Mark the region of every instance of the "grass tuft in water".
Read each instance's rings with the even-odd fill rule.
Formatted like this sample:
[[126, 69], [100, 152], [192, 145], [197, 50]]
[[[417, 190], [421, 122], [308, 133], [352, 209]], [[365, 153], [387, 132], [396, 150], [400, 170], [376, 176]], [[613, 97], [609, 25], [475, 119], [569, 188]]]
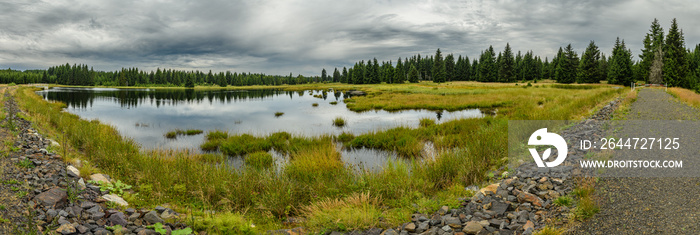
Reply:
[[271, 154], [267, 152], [262, 151], [258, 151], [258, 152], [251, 153], [245, 156], [245, 163], [246, 165], [255, 169], [265, 169], [269, 168], [273, 165], [274, 161], [274, 160]]
[[285, 112], [275, 112], [274, 116], [275, 114], [275, 117], [279, 117], [285, 114], [283, 113]]
[[201, 130], [196, 129], [192, 129], [184, 130], [176, 129], [176, 130], [168, 132], [165, 135], [166, 138], [171, 139], [177, 138], [178, 135], [186, 135], [190, 136], [191, 135], [196, 135], [201, 134], [204, 132]]
[[317, 107], [320, 105], [317, 103], [312, 103], [312, 107]]
[[341, 127], [345, 126], [346, 122], [345, 121], [342, 117], [336, 117], [333, 121], [333, 125], [337, 127]]

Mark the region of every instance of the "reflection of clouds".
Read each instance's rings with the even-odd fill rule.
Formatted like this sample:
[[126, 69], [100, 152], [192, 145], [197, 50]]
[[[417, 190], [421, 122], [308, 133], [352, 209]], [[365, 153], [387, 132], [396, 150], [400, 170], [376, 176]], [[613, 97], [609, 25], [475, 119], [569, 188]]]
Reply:
[[[315, 92], [311, 95], [295, 96], [291, 100], [288, 94], [283, 93], [263, 98], [241, 99], [230, 102], [215, 97], [211, 100], [191, 101], [157, 100], [146, 98], [138, 100], [139, 105], [126, 108], [120, 106], [118, 99], [111, 97], [95, 99], [92, 105], [83, 109], [71, 107], [69, 111], [87, 119], [98, 119], [103, 123], [112, 125], [123, 135], [133, 139], [147, 148], [180, 149], [186, 148], [197, 149], [204, 139], [204, 135], [188, 136], [180, 136], [175, 140], [168, 140], [163, 136], [166, 132], [176, 129], [200, 129], [206, 132], [212, 130], [224, 130], [234, 134], [247, 133], [257, 135], [265, 135], [276, 132], [285, 131], [294, 135], [315, 136], [326, 134], [339, 134], [343, 132], [351, 132], [357, 134], [400, 126], [417, 127], [420, 118], [431, 118], [437, 122], [441, 122], [462, 118], [483, 116], [479, 110], [468, 110], [453, 112], [443, 112], [442, 118], [438, 121], [436, 111], [420, 110], [408, 110], [397, 112], [389, 112], [381, 110], [358, 113], [348, 110], [342, 100], [336, 105], [329, 105], [330, 101], [312, 97], [321, 92]], [[332, 125], [332, 120], [338, 117], [344, 118], [348, 124], [340, 129]], [[281, 117], [275, 117], [274, 112], [285, 112]], [[136, 126], [136, 123], [148, 124], [148, 127]], [[312, 107], [311, 103], [318, 103], [319, 107]], [[334, 98], [330, 91], [327, 96]]]

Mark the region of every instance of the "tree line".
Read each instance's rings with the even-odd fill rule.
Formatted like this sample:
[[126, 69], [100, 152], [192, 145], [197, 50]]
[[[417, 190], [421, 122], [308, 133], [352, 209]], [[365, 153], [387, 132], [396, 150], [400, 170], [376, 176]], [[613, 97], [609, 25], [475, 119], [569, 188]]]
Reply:
[[5, 83], [27, 84], [32, 83], [42, 83], [66, 85], [92, 86], [96, 85], [111, 86], [175, 86], [193, 87], [197, 85], [232, 86], [300, 84], [323, 82], [319, 77], [308, 77], [301, 75], [293, 76], [291, 72], [288, 76], [270, 75], [259, 73], [241, 73], [228, 71], [224, 72], [214, 73], [210, 70], [207, 74], [199, 70], [183, 71], [159, 68], [155, 71], [146, 72], [135, 68], [125, 68], [115, 71], [96, 71], [84, 64], [76, 64], [72, 65], [68, 64], [53, 66], [45, 70], [29, 70], [25, 71], [11, 70], [0, 70], [0, 82]]
[[427, 80], [435, 82], [460, 81], [501, 82], [534, 81], [548, 79], [563, 83], [598, 83], [605, 80], [609, 83], [629, 86], [632, 82], [641, 81], [649, 83], [667, 83], [668, 85], [700, 90], [700, 43], [692, 50], [686, 49], [682, 30], [678, 28], [677, 22], [674, 18], [668, 33], [664, 39], [664, 32], [657, 19], [653, 20], [650, 31], [644, 38], [644, 46], [638, 60], [633, 60], [632, 51], [626, 47], [625, 41], [617, 38], [611, 55], [607, 56], [601, 52], [595, 42], [591, 41], [580, 57], [570, 44], [564, 48], [559, 48], [558, 52], [551, 60], [534, 55], [532, 51], [514, 53], [508, 42], [502, 52], [496, 53], [492, 45], [481, 53], [478, 58], [471, 61], [468, 56], [448, 54], [444, 57], [439, 48], [434, 55], [428, 56], [415, 55], [408, 58], [398, 58], [395, 67], [392, 61], [379, 61], [375, 59], [358, 61], [351, 67], [335, 68], [331, 76], [323, 69], [321, 75], [322, 80], [326, 81], [354, 84], [401, 83]]

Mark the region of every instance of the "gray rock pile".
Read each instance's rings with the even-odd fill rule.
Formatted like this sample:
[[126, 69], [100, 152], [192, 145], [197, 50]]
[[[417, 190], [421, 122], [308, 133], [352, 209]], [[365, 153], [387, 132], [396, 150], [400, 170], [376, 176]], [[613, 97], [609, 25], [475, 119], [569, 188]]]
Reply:
[[[20, 150], [8, 154], [13, 167], [5, 167], [4, 172], [4, 179], [8, 182], [26, 183], [26, 194], [22, 195], [22, 202], [29, 206], [26, 212], [31, 218], [29, 229], [25, 228], [26, 232], [31, 232], [33, 225], [41, 234], [54, 233], [66, 235], [71, 234], [158, 234], [153, 227], [146, 227], [158, 223], [163, 224], [162, 228], [168, 231], [185, 228], [186, 224], [169, 222], [178, 219], [179, 214], [171, 209], [162, 207], [157, 207], [152, 210], [131, 208], [120, 210], [109, 207], [110, 202], [125, 208], [129, 205], [120, 196], [104, 191], [100, 191], [100, 187], [81, 177], [79, 171], [74, 166], [66, 164], [60, 155], [48, 151], [49, 146], [60, 146], [55, 141], [45, 138], [32, 128], [31, 123], [18, 117], [15, 121], [19, 131], [18, 140], [13, 144]], [[91, 175], [91, 180], [111, 182], [108, 176], [100, 174]], [[15, 102], [10, 98], [7, 102]]]

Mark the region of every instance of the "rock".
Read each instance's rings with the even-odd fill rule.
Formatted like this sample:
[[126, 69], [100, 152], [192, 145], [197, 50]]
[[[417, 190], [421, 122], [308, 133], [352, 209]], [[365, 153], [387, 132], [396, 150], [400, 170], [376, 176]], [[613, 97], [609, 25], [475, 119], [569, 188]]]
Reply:
[[440, 215], [444, 215], [449, 211], [449, 207], [447, 206], [443, 206], [436, 212]]
[[94, 174], [90, 176], [90, 179], [97, 182], [106, 183], [110, 183], [110, 180], [108, 176], [103, 174]]
[[529, 229], [527, 228], [534, 229], [534, 223], [532, 221], [528, 220], [522, 228], [525, 230]]
[[440, 224], [442, 223], [442, 219], [441, 218], [438, 214], [434, 214], [431, 218], [430, 222], [429, 222], [431, 226], [441, 225]]
[[78, 189], [83, 190], [86, 188], [86, 185], [83, 179], [84, 178], [81, 178], [78, 180], [78, 184], [80, 188]]
[[175, 211], [169, 208], [168, 208], [162, 212], [160, 216], [161, 218], [165, 220], [173, 218], [176, 218], [178, 215]]
[[68, 234], [72, 234], [76, 232], [76, 231], [75, 227], [71, 224], [69, 223], [68, 223], [61, 225], [57, 230], [56, 228], [56, 232], [62, 234], [66, 235]]
[[452, 228], [460, 228], [462, 227], [461, 222], [459, 218], [449, 216], [449, 217], [444, 218], [445, 225], [449, 226]]
[[477, 222], [473, 221], [469, 221], [471, 222], [467, 222], [466, 226], [461, 230], [467, 234], [476, 234], [480, 232], [483, 228], [483, 226]]
[[519, 202], [528, 202], [535, 206], [542, 207], [543, 203], [544, 203], [542, 199], [530, 193], [526, 192], [519, 192], [519, 193], [517, 196]]
[[487, 195], [486, 191], [487, 192], [493, 192], [491, 193], [496, 194], [497, 190], [498, 190], [499, 184], [492, 184], [488, 186], [485, 186], [487, 187], [481, 189], [480, 192], [485, 195]]
[[416, 228], [416, 225], [413, 223], [408, 223], [405, 227], [404, 225], [404, 230], [408, 231], [409, 232], [415, 232]]
[[117, 195], [113, 194], [108, 194], [103, 196], [102, 197], [102, 198], [108, 201], [113, 202], [121, 206], [125, 206], [124, 207], [128, 206], [128, 203], [122, 198]]
[[75, 177], [79, 177], [80, 175], [80, 173], [78, 169], [71, 165], [67, 166], [67, 174], [70, 176]]
[[91, 213], [91, 219], [96, 220], [98, 220], [104, 217], [105, 215], [105, 213], [101, 212], [98, 211], [98, 212]]
[[159, 235], [161, 234], [156, 232], [156, 231], [149, 229], [144, 229], [137, 232], [137, 235]]
[[493, 203], [492, 201], [491, 211], [494, 211], [496, 215], [503, 215], [507, 210], [509, 206], [509, 204], [503, 202], [495, 201]]
[[139, 213], [134, 213], [132, 214], [128, 217], [128, 221], [134, 222], [137, 219], [142, 215]]
[[50, 141], [50, 146], [55, 147], [60, 147], [60, 144], [57, 142], [51, 139], [47, 139]]
[[158, 215], [156, 211], [151, 211], [147, 213], [146, 213], [143, 218], [144, 220], [145, 221], [151, 224], [159, 223], [163, 223], [164, 221]]
[[118, 212], [110, 215], [110, 217], [108, 218], [108, 222], [113, 226], [116, 225], [120, 225], [125, 228], [128, 223], [125, 216], [122, 212]]
[[164, 207], [160, 206], [156, 206], [155, 209], [156, 212], [160, 214], [161, 213], [165, 211], [167, 209]]
[[88, 230], [89, 232], [89, 228], [85, 226], [81, 225], [77, 226], [77, 231], [82, 234], [87, 232]]
[[399, 235], [399, 233], [398, 233], [393, 229], [390, 228], [381, 233], [381, 235]]
[[107, 230], [102, 228], [97, 228], [99, 229], [95, 230], [94, 235], [112, 235], [112, 233], [111, 232]]
[[53, 188], [34, 197], [34, 201], [42, 205], [46, 208], [62, 208], [67, 200], [67, 195], [65, 190], [58, 188]]

